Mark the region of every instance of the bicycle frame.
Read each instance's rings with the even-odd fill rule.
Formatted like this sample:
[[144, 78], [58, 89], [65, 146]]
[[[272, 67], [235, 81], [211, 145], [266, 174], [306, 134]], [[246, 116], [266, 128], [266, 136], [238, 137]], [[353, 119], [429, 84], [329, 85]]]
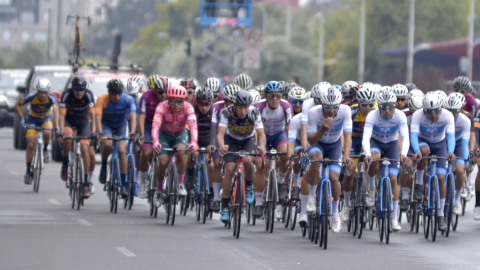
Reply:
[[[381, 171], [381, 175], [377, 189], [379, 189], [379, 193], [378, 191], [376, 195], [378, 199], [379, 194], [381, 194], [380, 207], [379, 212], [380, 210], [380, 218], [383, 218], [384, 215], [384, 211], [388, 211], [392, 212], [393, 210], [393, 196], [390, 197], [390, 209], [385, 209], [384, 206], [384, 191], [384, 184], [383, 186], [384, 181], [391, 181], [391, 180], [388, 175], [389, 175], [388, 171], [390, 163], [391, 162], [387, 160], [383, 160], [382, 163]], [[389, 194], [392, 194], [391, 184], [390, 186], [389, 184]]]
[[201, 148], [200, 150], [199, 148], [199, 162], [197, 162], [195, 171], [193, 179], [196, 179], [196, 176], [199, 175], [199, 180], [197, 194], [201, 194], [201, 190], [202, 182], [205, 181], [206, 181], [206, 186], [208, 190], [209, 187], [208, 172], [209, 171], [205, 172], [207, 176], [206, 179], [203, 179], [203, 176], [206, 175], [202, 173], [201, 168], [202, 168], [201, 163], [206, 164], [206, 160], [205, 155], [206, 150], [205, 148]]
[[[455, 176], [453, 170], [453, 166], [455, 165], [451, 162], [448, 162], [447, 171], [447, 173], [445, 177], [445, 182], [447, 189], [446, 197], [445, 199], [446, 205], [449, 201], [450, 195], [452, 195], [453, 195], [453, 200], [452, 198], [453, 205], [449, 206], [452, 207], [456, 206], [455, 205], [455, 196], [456, 190], [453, 191], [453, 194], [451, 194], [451, 191], [449, 190], [450, 184], [451, 186], [450, 181], [453, 181], [453, 185], [455, 188]], [[453, 176], [449, 182], [450, 177], [448, 176], [452, 175]]]
[[[246, 152], [242, 150], [238, 152], [240, 153], [239, 154], [237, 160], [237, 167], [234, 179], [234, 189], [231, 191], [236, 191], [238, 187], [238, 182], [236, 181], [237, 177], [242, 177], [244, 174], [243, 157], [247, 156], [246, 155]], [[243, 205], [246, 205], [245, 188], [245, 181], [242, 181], [242, 186], [243, 194], [242, 198], [243, 202]], [[233, 196], [233, 205], [236, 205], [236, 196]]]
[[[428, 188], [432, 187], [431, 186], [432, 181], [436, 181], [436, 188], [437, 188], [436, 192], [437, 198], [437, 202], [441, 202], [440, 201], [439, 182], [436, 174], [437, 170], [436, 161], [437, 163], [437, 156], [429, 156], [430, 160], [430, 163], [428, 171], [428, 175], [425, 180], [424, 191], [425, 196], [427, 200], [427, 215], [429, 215], [431, 211], [431, 202], [432, 198], [429, 195]], [[436, 210], [438, 211], [439, 209], [439, 203]]]
[[[135, 143], [134, 142], [130, 140], [127, 145], [126, 153], [127, 163], [130, 157], [134, 158], [133, 159], [133, 166], [135, 166], [136, 162], [134, 152], [135, 147]], [[134, 168], [133, 179], [129, 179], [129, 173], [127, 173], [126, 182], [128, 183], [131, 181], [136, 182], [136, 178], [137, 174], [135, 169]]]
[[[321, 201], [317, 202], [319, 206], [318, 212], [320, 219], [320, 223], [323, 219], [322, 215], [324, 206], [323, 203], [324, 186], [328, 183], [329, 189], [328, 191], [330, 198], [332, 198], [331, 183], [329, 179], [330, 173], [329, 165], [330, 161], [329, 159], [323, 159], [319, 174], [321, 180], [320, 183], [319, 187], [317, 187], [317, 191], [316, 198], [320, 200]], [[332, 216], [333, 212], [332, 205], [332, 199], [329, 203], [330, 207], [330, 211], [329, 216]], [[320, 196], [318, 196], [318, 193], [320, 193]], [[321, 168], [324, 167], [323, 169]]]

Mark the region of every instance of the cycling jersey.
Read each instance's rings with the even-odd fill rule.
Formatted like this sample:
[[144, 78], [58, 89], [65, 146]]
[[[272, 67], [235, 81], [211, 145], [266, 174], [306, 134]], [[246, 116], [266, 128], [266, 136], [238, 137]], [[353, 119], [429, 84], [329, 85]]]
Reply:
[[369, 113], [366, 119], [364, 133], [362, 143], [363, 148], [367, 156], [371, 154], [371, 150], [370, 141], [371, 137], [381, 143], [386, 144], [390, 142], [398, 141], [398, 135], [399, 131], [402, 138], [402, 149], [401, 154], [406, 156], [410, 145], [409, 140], [407, 122], [406, 115], [401, 111], [395, 108], [395, 111], [390, 119], [385, 119], [381, 114], [380, 110], [375, 110]]
[[411, 144], [413, 149], [416, 154], [420, 152], [419, 138], [420, 138], [429, 143], [437, 143], [443, 140], [446, 135], [447, 139], [447, 148], [449, 153], [453, 153], [455, 146], [455, 129], [454, 118], [451, 112], [447, 110], [442, 110], [439, 117], [437, 121], [435, 122], [430, 121], [423, 110], [418, 110], [413, 114], [410, 128], [411, 130]]
[[190, 128], [191, 139], [191, 143], [197, 143], [198, 134], [197, 127], [197, 123], [195, 114], [193, 106], [189, 102], [184, 102], [182, 109], [178, 112], [174, 112], [171, 110], [167, 100], [162, 102], [157, 106], [153, 121], [152, 132], [152, 136], [154, 141], [158, 142], [159, 138], [159, 130], [173, 136], [181, 132], [186, 128], [187, 122]]
[[204, 114], [199, 110], [197, 104], [193, 105], [195, 111], [196, 119], [197, 117], [198, 135], [198, 144], [203, 147], [204, 147], [208, 146], [210, 137], [210, 133], [211, 117], [210, 111], [205, 114]]
[[465, 102], [464, 110], [470, 113], [471, 114], [473, 114], [476, 110], [478, 106], [478, 104], [475, 98], [472, 94], [468, 93], [464, 95], [466, 103]]
[[30, 115], [37, 118], [43, 118], [49, 115], [52, 107], [57, 107], [57, 99], [55, 95], [49, 93], [45, 101], [40, 101], [40, 100], [37, 95], [37, 92], [33, 93], [31, 93], [26, 96], [22, 99], [20, 101], [20, 105], [24, 105], [28, 103], [30, 103]]
[[144, 94], [142, 96], [140, 100], [139, 113], [141, 115], [146, 115], [145, 119], [149, 121], [153, 121], [155, 111], [159, 103], [155, 94], [154, 90], [150, 89]]
[[[363, 137], [363, 133], [366, 117], [360, 110], [360, 108], [358, 104], [356, 104], [351, 106], [351, 110], [352, 114], [351, 113], [352, 119], [352, 137], [356, 137], [359, 138]], [[376, 105], [375, 107], [374, 105], [373, 109], [377, 109]]]
[[294, 116], [291, 121], [288, 135], [288, 141], [292, 141], [294, 142], [298, 140], [299, 141], [300, 141], [301, 135], [301, 124], [302, 116], [303, 115], [299, 114], [295, 116]]
[[95, 114], [103, 114], [102, 121], [111, 127], [115, 127], [127, 124], [127, 115], [132, 112], [136, 114], [136, 108], [134, 99], [130, 95], [123, 93], [118, 103], [111, 102], [110, 98], [108, 93], [102, 95], [97, 98], [97, 103], [95, 107]]
[[89, 89], [85, 90], [85, 93], [81, 99], [77, 99], [74, 95], [72, 89], [67, 89], [67, 91], [63, 92], [60, 100], [59, 107], [60, 113], [65, 114], [67, 120], [71, 120], [75, 121], [86, 117], [89, 112], [93, 114], [95, 110], [95, 102], [93, 93]]
[[260, 112], [265, 132], [266, 135], [272, 136], [281, 132], [285, 130], [285, 127], [290, 125], [290, 123], [292, 116], [293, 109], [290, 103], [286, 101], [282, 100], [277, 108], [273, 110], [268, 105], [267, 100], [261, 100], [254, 105]]
[[313, 98], [312, 98], [305, 100], [302, 105], [302, 119], [301, 124], [307, 124], [308, 126], [308, 122], [309, 116], [308, 116], [310, 109], [316, 106], [316, 104]]
[[210, 109], [211, 120], [210, 137], [210, 145], [215, 145], [216, 143], [216, 138], [218, 125], [220, 121], [221, 115], [221, 110], [225, 108], [225, 104], [224, 101], [220, 101], [213, 104]]
[[[471, 121], [468, 116], [461, 113], [459, 113], [455, 122], [455, 139], [456, 141], [455, 154], [461, 154], [460, 158], [467, 159], [468, 157], [469, 149], [469, 145], [471, 126]], [[459, 160], [456, 163], [464, 164], [464, 161]], [[458, 146], [461, 149], [457, 149]]]
[[[323, 136], [320, 140], [321, 143], [332, 144], [339, 140], [343, 133], [352, 133], [352, 126], [351, 111], [349, 106], [345, 105], [340, 105], [337, 114], [334, 118], [329, 130], [325, 132]], [[318, 105], [309, 110], [308, 117], [308, 122], [307, 133], [308, 135], [312, 134], [316, 132], [321, 128], [323, 123], [327, 118], [324, 113], [322, 105]], [[303, 114], [302, 116], [302, 125], [303, 123]]]
[[255, 129], [263, 129], [260, 112], [254, 106], [250, 106], [247, 115], [244, 119], [239, 118], [235, 113], [235, 109], [233, 105], [228, 106], [230, 107], [224, 108], [221, 112], [221, 117], [220, 121], [219, 126], [227, 128], [226, 134], [237, 140], [244, 140], [248, 138], [253, 137]]

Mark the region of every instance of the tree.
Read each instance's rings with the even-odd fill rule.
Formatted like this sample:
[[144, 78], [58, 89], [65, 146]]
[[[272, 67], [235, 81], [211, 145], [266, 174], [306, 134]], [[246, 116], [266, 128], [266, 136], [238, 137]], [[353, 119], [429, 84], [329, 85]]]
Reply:
[[20, 50], [14, 51], [12, 60], [16, 68], [26, 68], [28, 69], [36, 65], [40, 65], [45, 64], [46, 54], [46, 48], [45, 44], [29, 42], [26, 42]]

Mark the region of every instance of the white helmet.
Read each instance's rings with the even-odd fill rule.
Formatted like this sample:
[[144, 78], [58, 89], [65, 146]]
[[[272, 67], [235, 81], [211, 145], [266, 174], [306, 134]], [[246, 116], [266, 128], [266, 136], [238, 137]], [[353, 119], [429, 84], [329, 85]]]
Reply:
[[361, 85], [364, 86], [373, 86], [376, 85], [371, 82], [365, 82]]
[[307, 98], [307, 93], [305, 89], [301, 87], [298, 86], [296, 87], [291, 88], [288, 94], [288, 99], [291, 100], [306, 100]]
[[401, 84], [396, 84], [392, 86], [391, 89], [395, 94], [397, 97], [402, 96], [400, 97], [407, 96], [408, 92], [408, 88], [405, 86]]
[[136, 81], [132, 80], [127, 80], [127, 83], [125, 88], [125, 92], [130, 95], [137, 95], [140, 90], [140, 86]]
[[252, 96], [253, 100], [252, 104], [256, 103], [257, 102], [261, 99], [260, 94], [257, 90], [253, 89], [254, 90], [249, 91], [250, 95]]
[[39, 92], [50, 92], [51, 88], [51, 85], [48, 79], [44, 78], [40, 78], [36, 85], [36, 90]]
[[241, 74], [234, 78], [234, 84], [235, 84], [239, 86], [243, 89], [247, 89], [251, 88], [252, 84], [253, 84], [252, 81], [251, 77], [245, 74]]
[[218, 78], [212, 77], [211, 77], [207, 79], [204, 86], [206, 86], [211, 89], [214, 94], [218, 94], [220, 90], [221, 86], [221, 84]]
[[377, 96], [383, 93], [391, 91], [391, 86], [382, 86], [382, 87], [378, 89], [377, 94]]
[[442, 90], [436, 90], [433, 92], [440, 96], [442, 101], [445, 102], [447, 96], [445, 92]]
[[143, 79], [142, 77], [138, 75], [134, 75], [130, 77], [127, 79], [127, 83], [128, 85], [128, 81], [133, 81], [137, 83], [139, 87], [139, 90], [143, 90], [142, 89], [145, 83], [144, 77]]
[[443, 104], [444, 104], [442, 96], [440, 95], [435, 91], [436, 92], [428, 92], [425, 96], [423, 100], [423, 108], [426, 109], [437, 109], [442, 108]]
[[447, 97], [444, 103], [444, 107], [447, 109], [455, 110], [459, 110], [462, 108], [463, 108], [465, 102], [465, 98], [462, 94], [458, 93], [454, 92], [456, 93], [453, 93]]
[[321, 94], [321, 101], [322, 105], [338, 105], [341, 103], [342, 99], [342, 94], [338, 90], [333, 87], [329, 87], [325, 89], [322, 89]]
[[358, 83], [354, 81], [347, 81], [342, 84], [342, 93], [344, 94], [348, 94], [349, 92], [350, 88], [355, 86], [359, 84]]
[[425, 96], [423, 92], [422, 91], [418, 89], [414, 89], [413, 91], [412, 89], [408, 95], [407, 107], [415, 111], [421, 109], [423, 106], [423, 100]]
[[234, 84], [230, 84], [226, 86], [225, 87], [223, 91], [224, 99], [226, 99], [230, 101], [233, 101], [236, 94], [238, 90], [242, 90], [238, 85]]
[[332, 86], [330, 84], [325, 82], [320, 82], [322, 83], [317, 84], [314, 86], [312, 88], [310, 92], [311, 93], [311, 97], [314, 98], [321, 99], [322, 93], [325, 89], [326, 90]]
[[364, 86], [358, 91], [357, 96], [358, 101], [361, 102], [371, 103], [375, 101], [376, 99], [377, 94], [373, 87], [366, 85], [368, 86]]
[[380, 92], [377, 96], [377, 102], [380, 106], [380, 104], [389, 103], [396, 103], [397, 99], [397, 98], [394, 92], [390, 90], [391, 91], [384, 91]]

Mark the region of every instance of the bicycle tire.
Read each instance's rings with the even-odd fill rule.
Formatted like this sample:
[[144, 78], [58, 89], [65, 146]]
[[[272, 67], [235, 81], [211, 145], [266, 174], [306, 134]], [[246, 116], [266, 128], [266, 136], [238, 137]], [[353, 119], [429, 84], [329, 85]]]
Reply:
[[251, 213], [252, 209], [252, 204], [247, 204], [246, 207], [246, 218], [247, 224], [250, 224], [252, 217]]
[[36, 165], [34, 168], [34, 192], [37, 193], [38, 193], [39, 189], [41, 172], [42, 168], [42, 150], [40, 149], [41, 145], [38, 145], [37, 152]]
[[134, 202], [134, 196], [135, 180], [136, 182], [135, 175], [135, 164], [134, 157], [135, 156], [131, 155], [128, 160], [127, 174], [127, 178], [128, 194], [127, 198], [128, 206], [128, 210], [131, 210]]
[[330, 182], [326, 181], [323, 189], [324, 193], [324, 197], [323, 198], [324, 202], [322, 214], [323, 216], [322, 225], [323, 237], [323, 247], [325, 251], [327, 248], [328, 238], [328, 234], [330, 223], [331, 201], [330, 186]]
[[296, 202], [293, 200], [291, 200], [289, 208], [290, 210], [290, 218], [289, 216], [290, 222], [289, 229], [293, 231], [295, 228], [297, 220], [297, 216], [298, 214], [296, 210]]
[[268, 229], [269, 233], [273, 233], [274, 228], [275, 216], [276, 203], [277, 195], [277, 175], [275, 171], [271, 171], [271, 176], [269, 179], [271, 191], [271, 199], [269, 211], [269, 217], [268, 217], [270, 221], [269, 227]]
[[392, 196], [390, 186], [390, 179], [386, 180], [388, 181], [384, 181], [384, 192], [386, 196], [384, 196], [386, 209], [384, 216], [385, 223], [385, 230], [384, 235], [385, 233], [385, 244], [389, 244], [391, 229], [391, 224], [390, 219], [391, 221], [391, 209], [392, 205], [391, 204]]
[[369, 229], [371, 232], [373, 229], [373, 227], [375, 223], [375, 217], [372, 212], [372, 208], [370, 206], [367, 210], [369, 218], [368, 217]]
[[[199, 222], [201, 218], [201, 213], [202, 211], [201, 206], [203, 199], [202, 194], [198, 194], [201, 196], [196, 196], [195, 200], [192, 202], [196, 205], [195, 206], [196, 221]], [[200, 173], [195, 173], [194, 184], [194, 190], [197, 191], [198, 189], [198, 185], [200, 185], [201, 192], [203, 192], [203, 186], [202, 184], [203, 178], [201, 182], [200, 178], [201, 176], [201, 171]]]
[[320, 237], [321, 235], [321, 231], [322, 227], [321, 227], [322, 225], [319, 219], [320, 218], [315, 218], [314, 225], [314, 241], [313, 241], [315, 245], [319, 244], [319, 240], [321, 241]]
[[450, 230], [453, 222], [453, 215], [452, 211], [455, 198], [455, 190], [453, 174], [450, 174], [446, 180], [448, 184], [447, 187], [447, 191], [446, 202], [444, 208], [444, 215], [446, 219], [446, 223], [447, 227], [446, 226], [445, 237], [449, 237]]
[[466, 215], [465, 214], [466, 205], [467, 203], [466, 199], [461, 199], [462, 205], [462, 216]]
[[308, 217], [307, 225], [308, 227], [308, 239], [311, 240], [313, 236], [313, 222], [314, 214], [310, 214], [309, 212]]
[[186, 196], [183, 196], [179, 197], [180, 207], [180, 215], [184, 215], [185, 217], [187, 209], [186, 202], [186, 197], [188, 197], [188, 192]]
[[117, 177], [117, 170], [115, 170], [115, 166], [113, 161], [111, 161], [111, 166], [110, 166], [112, 174], [111, 173], [110, 178], [107, 178], [107, 193], [109, 196], [110, 208], [110, 212], [113, 213], [114, 211], [115, 205], [114, 201], [115, 201], [115, 192], [114, 188], [115, 186], [114, 184]]
[[430, 189], [433, 206], [434, 211], [432, 212], [431, 213], [432, 217], [431, 222], [431, 228], [430, 232], [431, 232], [432, 241], [435, 242], [436, 240], [437, 231], [438, 219], [438, 214], [439, 202], [437, 196], [439, 196], [438, 193], [438, 187], [437, 183], [438, 179], [435, 177], [434, 181], [432, 181], [432, 186]]
[[359, 221], [359, 225], [357, 234], [358, 239], [360, 239], [362, 235], [364, 226], [365, 226], [365, 217], [366, 207], [365, 209], [366, 201], [366, 193], [365, 182], [366, 184], [365, 174], [361, 174], [359, 178], [360, 179], [358, 191], [357, 196], [359, 204], [359, 210], [360, 214]]
[[375, 206], [376, 212], [377, 221], [379, 232], [379, 236], [380, 242], [383, 242], [384, 236], [384, 232], [385, 220], [383, 214], [382, 216], [383, 209], [380, 208], [380, 201], [383, 200], [383, 194], [380, 192], [379, 191]]
[[237, 189], [235, 193], [236, 198], [236, 202], [234, 206], [234, 219], [235, 223], [234, 226], [236, 227], [235, 234], [235, 238], [239, 239], [241, 224], [241, 219], [243, 203], [243, 181], [244, 177], [242, 173], [238, 179], [239, 183], [238, 181]]
[[82, 184], [83, 174], [81, 156], [78, 154], [74, 154], [76, 155], [75, 162], [75, 179], [76, 199], [76, 205], [77, 211], [80, 209], [81, 201], [83, 197], [83, 189], [82, 191], [83, 186]]
[[425, 239], [428, 239], [429, 235], [430, 225], [430, 221], [431, 217], [430, 212], [429, 214], [427, 208], [427, 204], [425, 201], [423, 211], [423, 219], [424, 235]]
[[209, 187], [207, 187], [207, 180], [208, 174], [206, 166], [203, 162], [201, 166], [202, 176], [203, 174], [202, 187], [203, 192], [202, 199], [202, 223], [205, 224], [206, 222], [207, 217], [209, 214]]
[[118, 157], [116, 160], [116, 162], [114, 162], [115, 166], [116, 176], [114, 179], [114, 189], [113, 187], [114, 193], [114, 212], [116, 215], [118, 208], [118, 204], [120, 193], [120, 176], [118, 172], [120, 168], [119, 161]]
[[68, 167], [69, 173], [67, 181], [68, 181], [69, 185], [69, 189], [70, 203], [71, 209], [74, 209], [75, 207], [76, 190], [74, 185], [73, 176], [73, 167], [75, 166], [71, 166], [71, 165], [76, 163], [75, 158], [74, 156], [73, 160], [70, 161]]
[[175, 221], [175, 214], [177, 198], [177, 188], [178, 176], [177, 169], [175, 165], [171, 165], [172, 167], [170, 171], [170, 175], [169, 178], [171, 195], [169, 196], [170, 204], [169, 202], [170, 212], [170, 225], [173, 226]]
[[418, 218], [417, 213], [418, 203], [415, 201], [413, 201], [410, 205], [409, 213], [410, 217], [410, 229], [413, 233], [416, 228]]
[[291, 204], [293, 204], [293, 202], [292, 200], [288, 200], [286, 204], [285, 210], [286, 212], [284, 220], [285, 220], [284, 224], [285, 228], [289, 228], [290, 223], [291, 213], [292, 209]]

